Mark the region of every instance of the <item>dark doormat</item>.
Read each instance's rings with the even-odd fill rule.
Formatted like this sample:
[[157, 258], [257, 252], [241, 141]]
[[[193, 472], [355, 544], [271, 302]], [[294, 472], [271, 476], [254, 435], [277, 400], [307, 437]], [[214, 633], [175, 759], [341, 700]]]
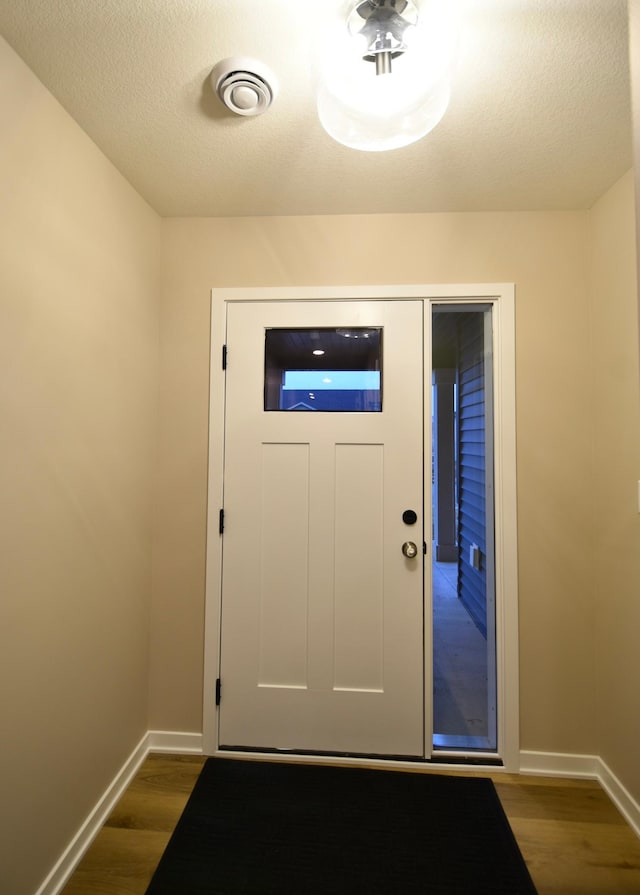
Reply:
[[389, 895], [535, 895], [535, 889], [493, 785], [489, 779], [382, 770], [209, 758], [148, 888], [147, 895]]

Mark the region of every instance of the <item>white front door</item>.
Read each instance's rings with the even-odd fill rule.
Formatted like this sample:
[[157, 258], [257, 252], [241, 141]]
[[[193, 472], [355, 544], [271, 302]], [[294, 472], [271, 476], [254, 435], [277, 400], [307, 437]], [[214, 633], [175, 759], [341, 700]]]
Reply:
[[[230, 302], [228, 306], [225, 433], [219, 734], [220, 747], [411, 756], [424, 756], [423, 369], [423, 302], [399, 301], [289, 302]], [[378, 362], [363, 347], [367, 338], [380, 345]], [[405, 541], [416, 545], [417, 555], [407, 557], [402, 550]], [[317, 378], [294, 377], [306, 366]]]

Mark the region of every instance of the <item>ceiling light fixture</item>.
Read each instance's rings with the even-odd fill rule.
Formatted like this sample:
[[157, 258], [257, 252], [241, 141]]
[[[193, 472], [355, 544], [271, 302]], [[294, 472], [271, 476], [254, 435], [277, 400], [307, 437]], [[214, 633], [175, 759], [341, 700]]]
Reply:
[[323, 127], [335, 140], [351, 148], [367, 151], [382, 151], [409, 145], [429, 133], [442, 119], [449, 102], [451, 69], [456, 45], [454, 17], [451, 0], [359, 0], [331, 39], [331, 52], [324, 54], [326, 61], [321, 73], [317, 99], [318, 114]]

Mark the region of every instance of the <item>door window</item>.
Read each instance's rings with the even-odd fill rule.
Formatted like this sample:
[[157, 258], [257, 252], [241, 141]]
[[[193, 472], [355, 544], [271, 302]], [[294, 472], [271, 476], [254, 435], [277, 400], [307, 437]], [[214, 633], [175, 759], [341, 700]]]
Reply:
[[268, 328], [265, 333], [264, 410], [269, 411], [382, 412], [382, 327], [376, 327], [302, 329]]

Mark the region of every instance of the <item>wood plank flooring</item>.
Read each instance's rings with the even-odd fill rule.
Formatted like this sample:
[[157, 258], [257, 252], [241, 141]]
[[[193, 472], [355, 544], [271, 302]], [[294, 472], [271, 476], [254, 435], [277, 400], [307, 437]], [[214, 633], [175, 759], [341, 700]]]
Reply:
[[[540, 895], [640, 895], [640, 840], [626, 823], [597, 782], [526, 776], [491, 774], [503, 805]], [[203, 757], [151, 755], [146, 760], [64, 889], [62, 895], [143, 895], [204, 762]]]

